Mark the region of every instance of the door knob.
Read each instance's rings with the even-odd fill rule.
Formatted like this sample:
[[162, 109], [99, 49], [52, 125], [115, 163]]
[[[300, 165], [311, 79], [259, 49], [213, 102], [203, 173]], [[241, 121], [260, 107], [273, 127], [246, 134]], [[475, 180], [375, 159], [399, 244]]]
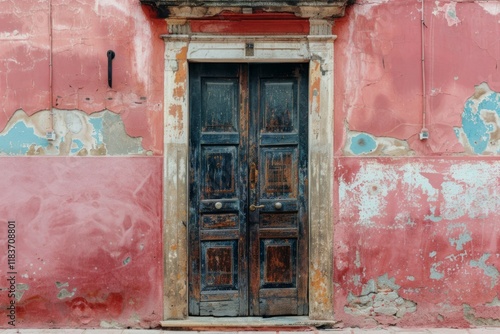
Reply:
[[249, 209], [251, 210], [249, 211], [255, 211], [256, 209], [260, 209], [265, 207], [265, 205], [256, 205], [252, 204]]
[[216, 202], [215, 204], [215, 208], [219, 210], [220, 209], [222, 208], [223, 204], [220, 202]]
[[276, 202], [274, 205], [275, 209], [279, 209], [278, 210], [282, 208], [282, 203], [280, 202]]

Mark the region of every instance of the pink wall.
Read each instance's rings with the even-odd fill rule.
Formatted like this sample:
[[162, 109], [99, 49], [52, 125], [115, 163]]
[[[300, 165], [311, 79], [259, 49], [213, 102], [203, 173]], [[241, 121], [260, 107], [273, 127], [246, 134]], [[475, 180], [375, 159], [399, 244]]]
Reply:
[[[17, 293], [16, 297], [17, 317], [16, 327], [144, 327], [157, 326], [162, 314], [162, 295], [161, 188], [162, 158], [134, 158], [9, 157], [0, 159], [0, 190], [0, 234], [7, 237], [7, 220], [16, 221], [16, 274]], [[7, 255], [5, 251], [0, 254], [1, 271], [4, 287], [7, 268]], [[2, 327], [14, 328], [7, 325], [6, 310], [1, 309]], [[0, 305], [8, 305], [9, 301], [5, 292], [0, 297]]]
[[[20, 0], [0, 4], [0, 157], [0, 248], [7, 249], [7, 220], [16, 220], [16, 285], [17, 327], [157, 327], [163, 315], [162, 282], [162, 188], [164, 44], [159, 36], [166, 31], [166, 21], [152, 18], [150, 10], [136, 1], [120, 0], [70, 1], [52, 0], [32, 1]], [[0, 295], [0, 328], [10, 327], [4, 306], [11, 301], [3, 291]], [[0, 252], [0, 288], [7, 288], [7, 253]], [[113, 89], [107, 86], [107, 50], [114, 50], [116, 56], [113, 62]], [[46, 132], [53, 129], [57, 135], [54, 141], [46, 140]], [[51, 58], [53, 71], [51, 80], [50, 68]]]
[[334, 32], [338, 37], [335, 43], [335, 137], [336, 165], [335, 274], [335, 317], [348, 326], [375, 326], [380, 325], [458, 327], [500, 325], [500, 231], [498, 226], [500, 202], [498, 192], [500, 181], [499, 147], [500, 107], [500, 72], [497, 65], [500, 59], [500, 8], [497, 3], [434, 1], [425, 1], [425, 41], [426, 127], [429, 132], [429, 140], [419, 140], [422, 124], [421, 1], [361, 1], [349, 8], [345, 17], [336, 21]]
[[[423, 119], [421, 53], [421, 1], [359, 0], [347, 9], [345, 18], [335, 20], [335, 147], [336, 185], [334, 253], [335, 317], [347, 326], [370, 326], [393, 324], [401, 326], [455, 326], [500, 325], [499, 187], [500, 183], [500, 71], [497, 65], [500, 59], [500, 6], [495, 2], [469, 1], [425, 1], [425, 80], [427, 141], [419, 139]], [[159, 35], [167, 32], [166, 20], [158, 19], [137, 1], [116, 0], [60, 1], [26, 1], [4, 2], [0, 10], [0, 151], [0, 234], [7, 235], [5, 221], [15, 219], [18, 249], [18, 325], [24, 327], [155, 327], [162, 318], [162, 246], [161, 229], [163, 129], [164, 44]], [[308, 34], [307, 21], [287, 14], [259, 15], [259, 21], [232, 14], [191, 23], [192, 32], [212, 33], [275, 33]], [[107, 86], [107, 50], [115, 50], [113, 88]], [[0, 253], [0, 274], [6, 273], [6, 253]], [[46, 131], [56, 131], [55, 141], [45, 140]], [[2, 293], [0, 302], [3, 306], [9, 300]]]

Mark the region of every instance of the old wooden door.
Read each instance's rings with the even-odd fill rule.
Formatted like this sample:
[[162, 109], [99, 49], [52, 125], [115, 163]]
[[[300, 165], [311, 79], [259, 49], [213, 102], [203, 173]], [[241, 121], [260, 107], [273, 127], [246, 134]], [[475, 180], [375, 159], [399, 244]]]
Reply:
[[190, 64], [190, 196], [189, 231], [189, 315], [242, 316], [307, 315], [308, 247], [307, 180], [307, 142], [308, 64]]

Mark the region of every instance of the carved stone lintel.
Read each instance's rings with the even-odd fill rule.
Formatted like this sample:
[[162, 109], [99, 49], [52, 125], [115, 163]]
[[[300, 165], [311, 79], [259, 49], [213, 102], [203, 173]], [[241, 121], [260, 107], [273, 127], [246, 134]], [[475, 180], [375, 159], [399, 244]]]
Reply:
[[266, 12], [283, 12], [294, 13], [296, 16], [304, 18], [331, 18], [344, 16], [348, 0], [326, 0], [304, 1], [300, 0], [296, 2], [292, 2], [284, 0], [276, 0], [272, 1], [266, 0], [211, 0], [207, 1], [197, 0], [139, 0], [142, 4], [152, 7], [159, 18], [200, 18], [214, 16], [226, 11], [245, 14], [252, 12], [257, 9]]
[[332, 35], [332, 24], [331, 20], [317, 19], [311, 19], [309, 20], [310, 26], [310, 35], [314, 35], [327, 36]]
[[189, 22], [185, 19], [169, 19], [167, 20], [168, 30], [169, 34], [182, 35], [189, 35], [190, 33], [190, 26]]

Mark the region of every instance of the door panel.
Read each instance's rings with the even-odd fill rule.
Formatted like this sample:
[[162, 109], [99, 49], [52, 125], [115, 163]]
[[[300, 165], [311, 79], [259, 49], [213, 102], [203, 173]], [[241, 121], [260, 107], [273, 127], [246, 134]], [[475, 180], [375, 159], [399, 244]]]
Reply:
[[307, 77], [308, 69], [306, 64], [257, 65], [239, 64], [190, 64], [190, 149], [189, 286], [189, 311], [191, 315], [237, 316], [256, 315], [307, 315], [307, 191]]
[[250, 313], [257, 315], [307, 315], [307, 256], [308, 252], [307, 233], [307, 193], [305, 185], [307, 180], [307, 96], [308, 82], [307, 77], [308, 67], [303, 64], [283, 64], [279, 66], [272, 64], [250, 65], [250, 107], [252, 120], [250, 131], [250, 162], [257, 161], [259, 168], [258, 185], [249, 191], [250, 203], [255, 203], [263, 208], [249, 213], [250, 227], [250, 255], [249, 259], [252, 275], [250, 279]]
[[248, 313], [247, 290], [247, 243], [246, 239], [247, 221], [246, 213], [247, 199], [246, 180], [247, 176], [247, 121], [242, 122], [246, 117], [246, 110], [242, 107], [246, 89], [241, 87], [243, 80], [240, 65], [198, 64], [190, 67], [190, 204], [189, 233], [189, 312], [194, 315], [235, 316]]

